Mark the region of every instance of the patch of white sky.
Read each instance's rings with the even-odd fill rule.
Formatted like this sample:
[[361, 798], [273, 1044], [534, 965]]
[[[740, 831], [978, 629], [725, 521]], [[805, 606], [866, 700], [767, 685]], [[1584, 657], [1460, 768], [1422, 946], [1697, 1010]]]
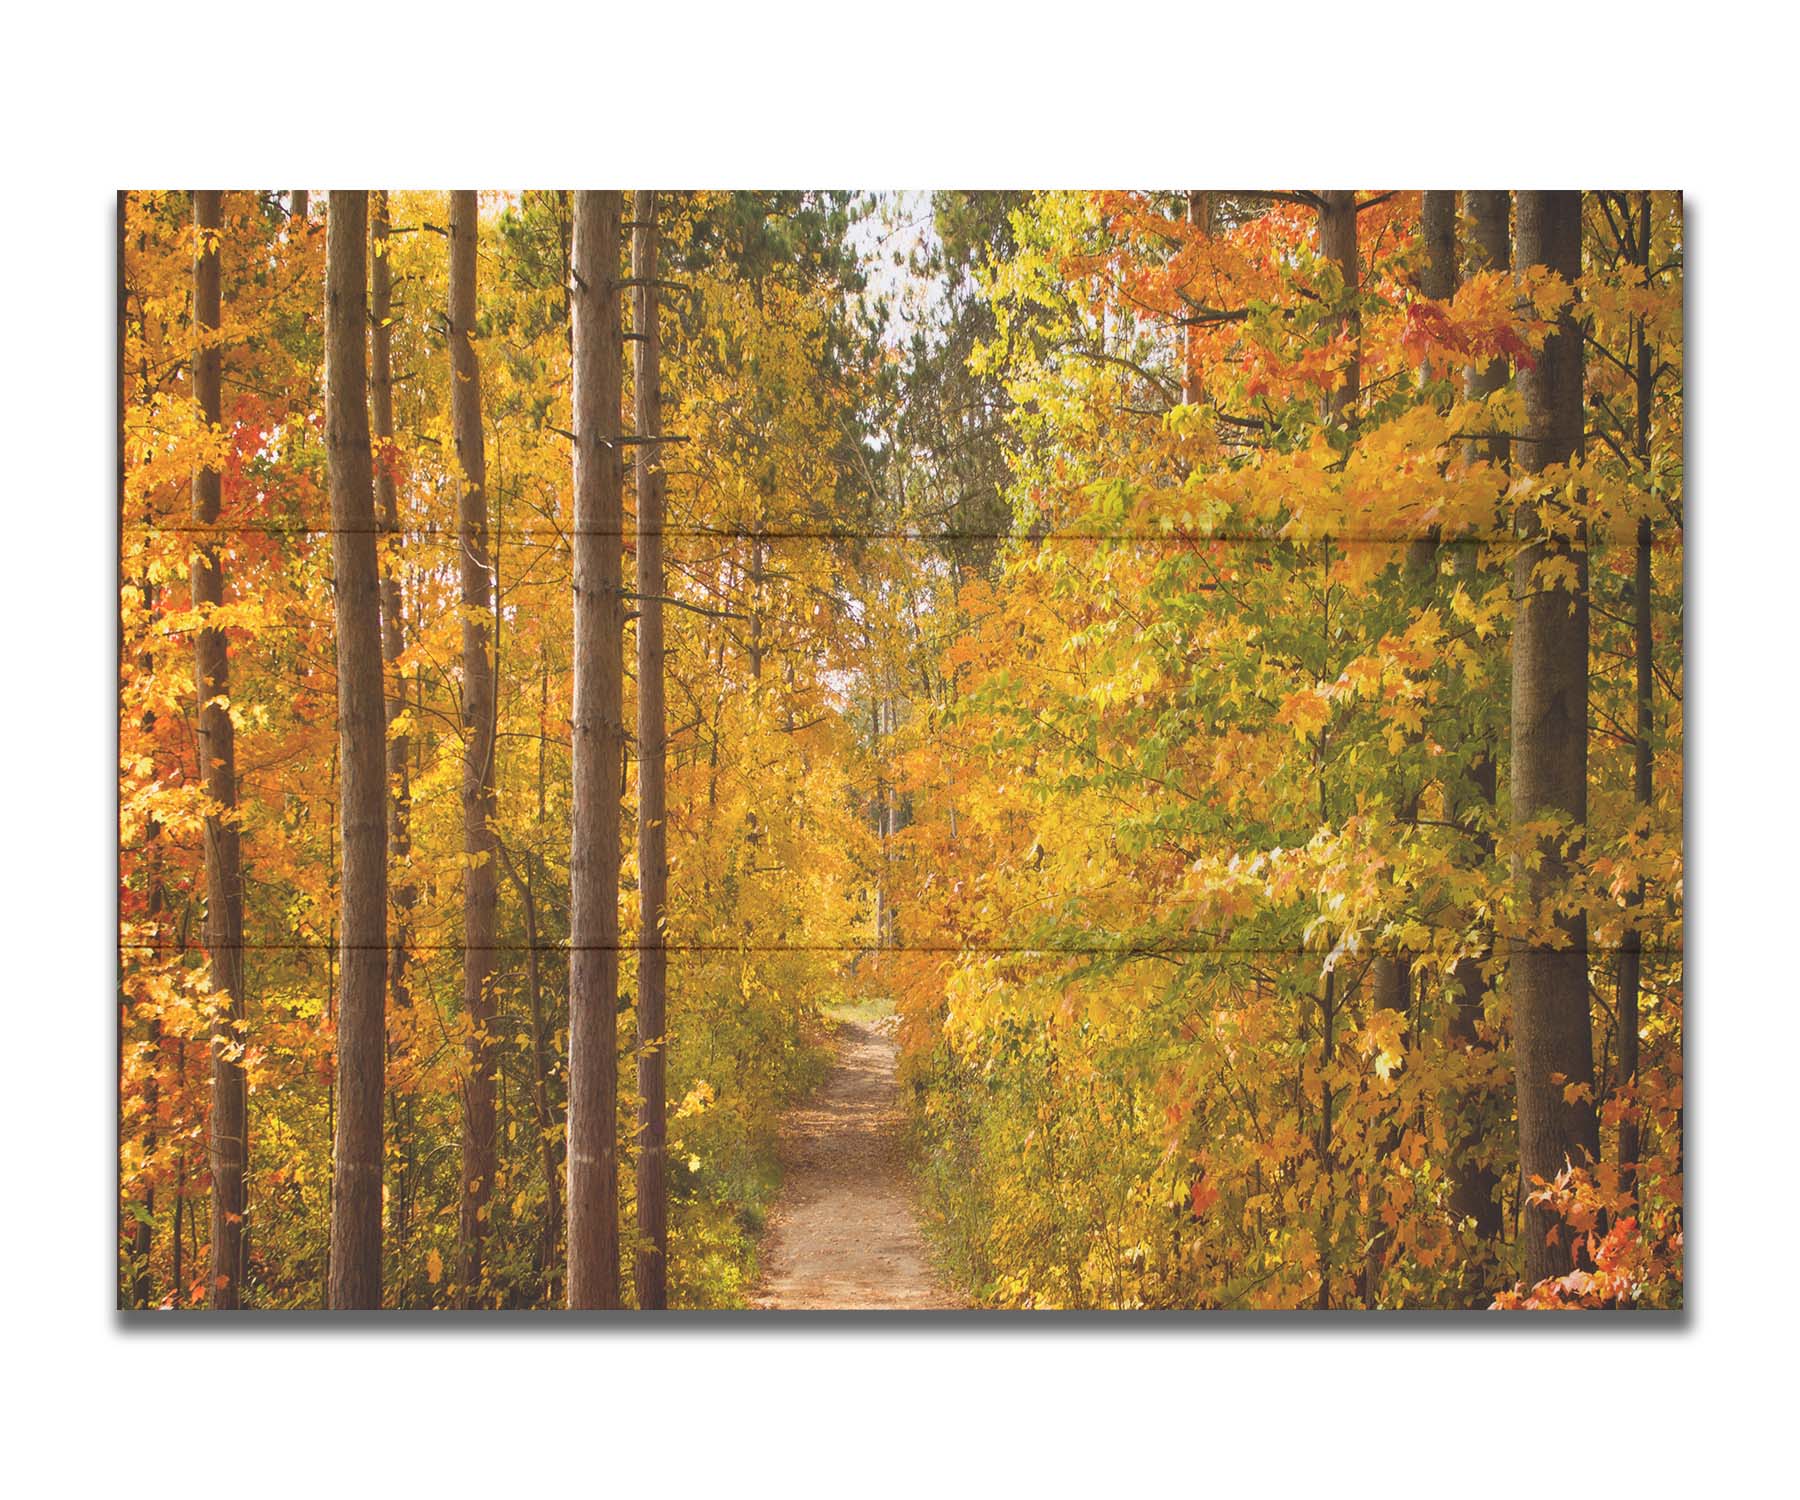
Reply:
[[[876, 329], [884, 345], [897, 353], [907, 350], [920, 332], [929, 340], [937, 329], [949, 287], [943, 275], [926, 269], [938, 242], [933, 221], [932, 194], [925, 190], [889, 190], [861, 193], [861, 212], [854, 218], [846, 237], [866, 277], [860, 312]], [[846, 710], [866, 677], [864, 668], [859, 666], [828, 669], [823, 678]], [[851, 592], [842, 602], [852, 621], [866, 621], [866, 602]], [[879, 448], [887, 442], [887, 434], [873, 429], [866, 439]], [[931, 570], [936, 560], [923, 557], [915, 560], [915, 567]], [[885, 597], [891, 590], [891, 582], [877, 584], [877, 593]]]
[[868, 210], [852, 223], [847, 239], [863, 268], [868, 282], [863, 297], [865, 315], [877, 323], [882, 341], [894, 349], [905, 349], [920, 330], [929, 333], [948, 291], [944, 277], [921, 270], [938, 244], [933, 224], [931, 192], [922, 190], [875, 191], [864, 195]]

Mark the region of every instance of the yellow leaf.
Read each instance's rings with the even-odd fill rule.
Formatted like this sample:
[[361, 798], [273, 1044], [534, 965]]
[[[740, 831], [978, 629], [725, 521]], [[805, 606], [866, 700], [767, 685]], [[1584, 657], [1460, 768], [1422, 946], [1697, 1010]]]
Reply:
[[427, 1255], [426, 1268], [428, 1280], [432, 1285], [438, 1284], [442, 1277], [443, 1271], [443, 1262], [439, 1251], [434, 1248]]

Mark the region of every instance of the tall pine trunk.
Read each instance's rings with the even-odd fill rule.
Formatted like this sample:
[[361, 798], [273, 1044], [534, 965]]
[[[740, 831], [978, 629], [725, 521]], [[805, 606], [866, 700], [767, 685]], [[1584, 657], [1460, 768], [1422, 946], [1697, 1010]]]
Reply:
[[[1521, 502], [1514, 518], [1519, 544], [1512, 581], [1515, 612], [1513, 650], [1511, 800], [1515, 830], [1546, 817], [1561, 817], [1574, 831], [1538, 840], [1536, 861], [1515, 855], [1513, 878], [1520, 911], [1538, 927], [1549, 904], [1568, 898], [1587, 810], [1588, 622], [1586, 555], [1567, 519], [1546, 521], [1553, 496]], [[1528, 1200], [1535, 1179], [1552, 1180], [1568, 1165], [1585, 1166], [1598, 1156], [1584, 915], [1565, 912], [1555, 916], [1556, 937], [1517, 944], [1510, 965], [1522, 1185]], [[1529, 476], [1570, 462], [1580, 454], [1583, 429], [1582, 338], [1572, 310], [1565, 307], [1534, 366], [1521, 369], [1517, 380], [1526, 405], [1524, 431], [1517, 444], [1518, 469]], [[1581, 194], [1561, 191], [1518, 194], [1514, 249], [1514, 272], [1545, 266], [1573, 286], [1581, 271]], [[1524, 1222], [1524, 1269], [1527, 1283], [1568, 1272], [1575, 1262], [1571, 1239], [1552, 1210], [1527, 1201]], [[1540, 570], [1559, 563], [1572, 572], [1573, 583], [1549, 581]]]
[[619, 1306], [619, 1237], [617, 1190], [617, 1026], [622, 724], [622, 471], [619, 438], [622, 371], [618, 294], [620, 194], [614, 190], [576, 193], [572, 255], [572, 309], [574, 444], [574, 635], [568, 1164], [568, 1305], [575, 1309]]
[[366, 381], [367, 194], [333, 191], [328, 198], [326, 314], [326, 439], [331, 510], [338, 688], [341, 874], [336, 1096], [328, 1299], [332, 1308], [370, 1308], [380, 1306], [387, 899], [385, 737], [379, 584]]
[[667, 1214], [665, 1164], [666, 1109], [665, 1086], [667, 963], [666, 719], [664, 678], [663, 563], [665, 473], [659, 438], [661, 434], [660, 339], [658, 312], [658, 252], [655, 193], [642, 190], [634, 195], [632, 273], [636, 286], [634, 381], [637, 437], [636, 488], [637, 511], [636, 590], [638, 597], [638, 737], [639, 775], [638, 842], [640, 938], [637, 1017], [638, 1026], [639, 1142], [636, 1179], [639, 1239], [634, 1265], [638, 1307], [656, 1310], [667, 1306]]
[[464, 871], [463, 1001], [470, 1028], [462, 1100], [462, 1180], [459, 1194], [460, 1292], [464, 1305], [474, 1305], [482, 1277], [482, 1252], [496, 1167], [494, 1055], [497, 875], [495, 844], [495, 670], [489, 647], [489, 621], [493, 610], [479, 370], [472, 341], [477, 305], [477, 194], [458, 190], [450, 195], [449, 307], [453, 425], [459, 472], [459, 551], [461, 572], [464, 754], [462, 788]]
[[[212, 1189], [209, 1297], [213, 1308], [236, 1309], [243, 1303], [247, 1136], [246, 1086], [241, 1060], [244, 1021], [243, 888], [239, 831], [237, 827], [234, 729], [230, 715], [228, 650], [225, 631], [204, 625], [195, 634], [196, 746], [209, 805], [204, 824], [206, 908], [204, 934], [217, 1008], [211, 1030], [211, 1100], [208, 1153]], [[221, 305], [220, 235], [222, 220], [222, 193], [197, 190], [194, 200], [198, 244], [192, 284], [195, 329], [194, 394], [208, 428], [217, 429], [221, 419], [221, 351], [218, 341]], [[193, 607], [203, 613], [222, 605], [224, 586], [219, 544], [221, 477], [219, 469], [201, 465], [193, 474], [192, 501], [197, 533], [190, 574]]]

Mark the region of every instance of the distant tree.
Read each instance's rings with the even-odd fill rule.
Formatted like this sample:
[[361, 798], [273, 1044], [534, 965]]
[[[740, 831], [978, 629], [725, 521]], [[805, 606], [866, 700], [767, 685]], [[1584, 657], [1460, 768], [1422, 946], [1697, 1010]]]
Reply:
[[495, 1141], [494, 1029], [497, 1021], [494, 994], [498, 878], [495, 829], [495, 671], [488, 636], [494, 596], [488, 545], [488, 507], [480, 372], [472, 341], [477, 311], [478, 203], [475, 191], [455, 191], [450, 194], [449, 340], [452, 366], [451, 403], [459, 481], [458, 529], [462, 611], [463, 847], [463, 1003], [468, 1026], [467, 1069], [462, 1088], [462, 1180], [459, 1195], [460, 1295], [472, 1306], [482, 1280], [482, 1250], [497, 1164]]

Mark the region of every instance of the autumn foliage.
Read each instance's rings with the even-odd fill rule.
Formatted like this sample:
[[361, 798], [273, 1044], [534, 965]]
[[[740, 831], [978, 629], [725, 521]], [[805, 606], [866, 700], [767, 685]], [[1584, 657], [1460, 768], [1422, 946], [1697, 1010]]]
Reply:
[[[894, 204], [829, 194], [660, 193], [668, 736], [668, 1304], [741, 1306], [775, 1185], [774, 1120], [818, 1076], [822, 1008], [851, 997], [895, 1006], [922, 1199], [943, 1265], [979, 1305], [1012, 1308], [1669, 1308], [1683, 1298], [1683, 228], [1678, 195], [1584, 193], [1579, 280], [1494, 258], [1473, 194], [1452, 195], [1452, 261], [1433, 261], [1421, 193], [1354, 194], [1349, 260], [1327, 247], [1328, 194], [1120, 192], [942, 194], [899, 292], [873, 281], [870, 225]], [[224, 194], [221, 421], [206, 423], [193, 394], [194, 205], [186, 192], [124, 195], [120, 649], [120, 1302], [184, 1309], [208, 1302], [208, 1081], [215, 1047], [241, 1062], [249, 1088], [245, 1306], [318, 1306], [325, 1282], [335, 1109], [340, 778], [322, 381], [325, 225], [281, 193]], [[405, 984], [388, 998], [382, 1278], [386, 1306], [555, 1306], [562, 1299], [571, 789], [570, 199], [556, 192], [481, 195], [477, 319], [493, 609], [493, 846], [498, 865], [493, 1012], [477, 1037], [463, 990], [464, 778], [463, 642], [444, 193], [390, 196], [394, 435], [373, 445], [399, 517], [377, 540], [404, 642], [386, 666], [390, 742], [404, 739], [410, 838], [389, 843], [389, 925]], [[1526, 585], [1585, 613], [1587, 817], [1513, 817], [1510, 693], [1521, 513], [1559, 544]], [[1599, 1157], [1520, 1171], [1511, 956], [1560, 944], [1572, 913], [1585, 918], [1592, 1074], [1547, 1080], [1596, 1113]], [[206, 816], [240, 830], [245, 874], [245, 1018], [222, 1044], [203, 937]], [[1574, 459], [1527, 472], [1520, 384], [1568, 316], [1581, 331], [1584, 431]], [[237, 806], [211, 806], [196, 755], [193, 635], [226, 634]], [[496, 1159], [471, 1286], [458, 1134], [471, 1069], [492, 1058]], [[223, 603], [192, 603], [195, 469], [220, 471]], [[619, 1058], [635, 1054], [636, 824], [623, 819]], [[1524, 1282], [1526, 1205], [1551, 1211], [1575, 1257], [1567, 1275]], [[629, 1290], [639, 1099], [620, 1066], [620, 1217]], [[1542, 903], [1519, 896], [1549, 846], [1572, 872]], [[920, 297], [911, 336], [878, 298]], [[626, 655], [624, 724], [635, 724], [635, 655]]]
[[[992, 1306], [1405, 1307], [1678, 1304], [1681, 1298], [1681, 225], [1676, 198], [1588, 194], [1582, 283], [1480, 262], [1465, 206], [1453, 296], [1424, 295], [1419, 194], [1360, 194], [1355, 284], [1323, 254], [1313, 194], [1222, 196], [1201, 219], [1175, 194], [1039, 194], [1015, 209], [979, 274], [995, 323], [975, 358], [1005, 397], [1013, 430], [1007, 485], [1016, 524], [994, 571], [957, 594], [936, 700], [918, 706], [896, 755], [912, 818], [898, 842], [905, 951], [889, 960], [919, 1102], [919, 1141], [947, 1254]], [[1586, 556], [1591, 713], [1588, 825], [1508, 822], [1508, 685], [1513, 511], [1531, 497]], [[1544, 1182], [1519, 1180], [1507, 954], [1557, 939], [1555, 914], [1586, 913], [1596, 1074], [1555, 1083], [1599, 1106], [1603, 1153]], [[1558, 311], [1573, 305], [1588, 340], [1586, 449], [1577, 462], [1525, 479], [1507, 460], [1524, 415], [1509, 372], [1531, 367]], [[1650, 523], [1648, 623], [1654, 670], [1649, 800], [1634, 795], [1633, 596], [1639, 521]], [[1578, 1268], [1553, 1286], [1519, 1289], [1521, 1202], [1551, 1204], [1578, 1237]], [[1510, 871], [1545, 835], [1584, 851], [1554, 910], [1521, 908]], [[1626, 935], [1642, 950], [1638, 1061], [1625, 1068], [1616, 1007]], [[1539, 586], [1575, 597], [1573, 567], [1541, 568]], [[1354, 364], [1357, 397], [1336, 401]]]

